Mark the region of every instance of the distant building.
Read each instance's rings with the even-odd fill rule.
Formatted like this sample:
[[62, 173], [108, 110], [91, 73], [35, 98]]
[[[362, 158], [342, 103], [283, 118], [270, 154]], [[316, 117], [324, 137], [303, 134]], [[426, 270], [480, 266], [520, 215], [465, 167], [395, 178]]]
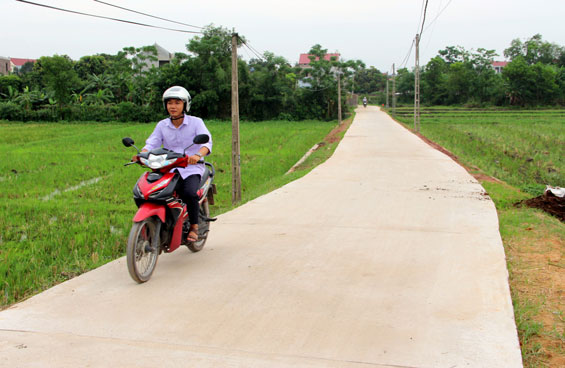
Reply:
[[[312, 56], [313, 61], [318, 61], [319, 57], [311, 54], [307, 54], [303, 53], [304, 54], [300, 54], [299, 59], [298, 66], [304, 69], [310, 68], [311, 58]], [[300, 80], [297, 81], [297, 87], [302, 88], [308, 87], [307, 88], [313, 87], [310, 81], [312, 79], [309, 72], [308, 75]], [[340, 57], [340, 53], [330, 53], [325, 55], [324, 56], [324, 60], [331, 61], [339, 61]], [[335, 72], [335, 68], [332, 67], [332, 71]]]
[[8, 75], [11, 71], [11, 65], [10, 58], [0, 56], [0, 75]]
[[[303, 68], [304, 68], [308, 67], [311, 61], [310, 57], [311, 57], [315, 56], [311, 54], [300, 54], [298, 65], [299, 66]], [[328, 61], [335, 60], [335, 61], [339, 61], [340, 57], [340, 53], [330, 53], [332, 54], [328, 54], [324, 55], [324, 59]], [[316, 56], [314, 60], [317, 61], [320, 59]]]
[[0, 75], [7, 75], [16, 72], [21, 69], [24, 64], [28, 62], [35, 62], [35, 59], [13, 58], [4, 57], [0, 57]]
[[508, 62], [500, 61], [494, 61], [491, 65], [497, 74], [501, 73], [503, 68], [508, 64]]
[[170, 63], [174, 56], [174, 54], [165, 49], [156, 43], [153, 46], [156, 48], [157, 52], [157, 60], [153, 61], [149, 59], [146, 63], [146, 67], [143, 68], [143, 70], [148, 70], [152, 67], [160, 68], [161, 67], [166, 64]]

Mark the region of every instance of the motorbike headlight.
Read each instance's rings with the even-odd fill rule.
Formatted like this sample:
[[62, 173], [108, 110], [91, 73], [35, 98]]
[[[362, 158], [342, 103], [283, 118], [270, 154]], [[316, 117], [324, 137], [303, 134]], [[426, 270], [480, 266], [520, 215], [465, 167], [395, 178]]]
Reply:
[[158, 169], [169, 165], [172, 163], [171, 161], [166, 159], [166, 155], [157, 155], [149, 154], [149, 155], [147, 159], [143, 158], [141, 160], [143, 164], [153, 169]]

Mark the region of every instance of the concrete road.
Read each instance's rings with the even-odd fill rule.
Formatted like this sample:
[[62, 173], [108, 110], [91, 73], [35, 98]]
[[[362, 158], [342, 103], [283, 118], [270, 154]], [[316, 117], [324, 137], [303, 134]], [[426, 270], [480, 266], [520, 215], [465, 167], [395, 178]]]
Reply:
[[151, 281], [140, 286], [130, 279], [123, 258], [62, 284], [0, 313], [0, 367], [441, 367], [522, 367], [521, 357], [509, 291], [506, 266], [495, 207], [478, 182], [450, 158], [428, 146], [375, 107], [362, 108], [332, 158], [305, 177], [219, 217], [205, 250], [194, 255], [184, 248], [169, 255], [162, 255]]

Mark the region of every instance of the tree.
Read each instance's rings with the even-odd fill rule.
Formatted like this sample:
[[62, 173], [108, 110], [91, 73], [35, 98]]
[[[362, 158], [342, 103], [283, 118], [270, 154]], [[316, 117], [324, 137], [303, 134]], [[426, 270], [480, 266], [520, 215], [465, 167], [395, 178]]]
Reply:
[[402, 68], [397, 71], [396, 82], [396, 92], [398, 95], [398, 101], [404, 103], [414, 103], [414, 89], [415, 77], [414, 73], [410, 71], [406, 68]]
[[16, 75], [0, 75], [0, 96], [8, 98], [21, 90], [22, 86], [22, 81], [20, 77]]
[[292, 68], [285, 58], [278, 56], [270, 52], [264, 52], [264, 59], [253, 59], [249, 61], [248, 96], [244, 101], [242, 113], [250, 117], [255, 120], [264, 120], [282, 116], [294, 107], [293, 95], [296, 76]]
[[[222, 27], [207, 26], [203, 32], [203, 36], [192, 38], [187, 45], [187, 50], [196, 56], [188, 58], [179, 68], [180, 74], [176, 80], [182, 85], [185, 85], [193, 97], [193, 108], [200, 116], [207, 117], [211, 116], [225, 118], [229, 117], [231, 113], [231, 46], [232, 32]], [[244, 40], [243, 36], [238, 37], [238, 48]]]
[[371, 66], [369, 69], [364, 68], [360, 68], [355, 74], [354, 79], [354, 91], [358, 93], [364, 94], [368, 94], [373, 93], [379, 91], [383, 91], [386, 87], [386, 76], [376, 68]]
[[441, 58], [448, 64], [452, 64], [458, 62], [465, 62], [469, 59], [469, 54], [463, 47], [459, 46], [447, 46], [446, 49], [438, 51]]
[[93, 56], [82, 56], [79, 60], [75, 65], [75, 69], [79, 78], [83, 80], [88, 79], [92, 75], [101, 75], [105, 74], [108, 70], [108, 61], [104, 56], [100, 55], [95, 55]]
[[513, 60], [519, 57], [523, 57], [525, 62], [531, 65], [540, 62], [544, 64], [558, 64], [563, 54], [565, 53], [565, 49], [553, 43], [545, 42], [540, 34], [536, 34], [524, 42], [519, 39], [512, 40], [510, 47], [504, 50], [504, 56]]
[[423, 69], [421, 76], [422, 86], [421, 85], [422, 92], [422, 102], [432, 105], [438, 105], [446, 103], [447, 99], [447, 73], [449, 66], [440, 56], [436, 56], [429, 61]]
[[80, 81], [75, 70], [73, 61], [67, 56], [55, 55], [51, 57], [41, 57], [37, 62], [34, 68], [40, 72], [44, 83], [47, 88], [52, 91], [60, 107], [66, 103], [71, 95], [73, 90], [79, 86]]
[[533, 101], [535, 92], [532, 91], [532, 87], [535, 82], [536, 78], [535, 72], [530, 67], [522, 56], [516, 56], [502, 71], [502, 75], [506, 85], [506, 92], [511, 105], [524, 105]]

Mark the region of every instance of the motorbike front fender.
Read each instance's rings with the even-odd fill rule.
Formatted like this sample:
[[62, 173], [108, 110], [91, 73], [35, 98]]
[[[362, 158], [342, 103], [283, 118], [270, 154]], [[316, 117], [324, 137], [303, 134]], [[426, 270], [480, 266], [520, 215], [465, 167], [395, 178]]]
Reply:
[[147, 218], [154, 216], [158, 216], [160, 220], [164, 223], [166, 214], [165, 212], [165, 208], [163, 205], [159, 205], [148, 202], [144, 202], [139, 208], [136, 214], [133, 219], [134, 222], [138, 222], [142, 221]]

